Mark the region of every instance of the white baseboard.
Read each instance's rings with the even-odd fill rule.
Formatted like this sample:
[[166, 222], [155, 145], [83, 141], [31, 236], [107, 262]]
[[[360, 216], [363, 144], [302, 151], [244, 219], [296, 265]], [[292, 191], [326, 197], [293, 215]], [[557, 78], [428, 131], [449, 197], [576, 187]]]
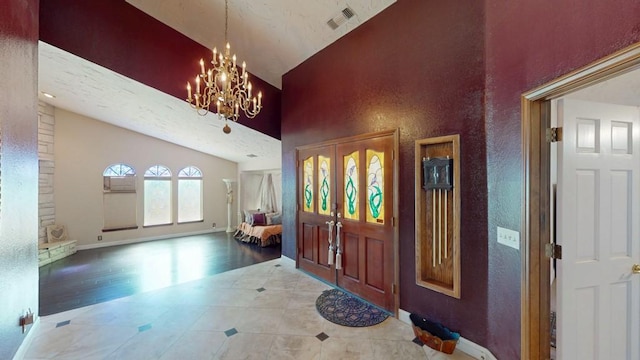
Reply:
[[132, 239], [120, 240], [116, 241], [102, 242], [93, 244], [79, 245], [75, 248], [78, 250], [82, 250], [98, 248], [121, 245], [137, 243], [150, 241], [167, 239], [171, 238], [205, 234], [217, 232], [225, 232], [225, 228], [219, 228], [221, 229], [204, 230], [185, 233], [179, 233], [163, 235], [148, 237]]
[[36, 331], [40, 324], [40, 318], [38, 315], [26, 336], [15, 355], [14, 354], [13, 360], [23, 360], [29, 348], [33, 341]]
[[471, 356], [476, 359], [483, 360], [497, 360], [497, 358], [487, 349], [465, 338], [461, 337], [457, 345], [456, 344], [456, 349], [457, 349]]
[[412, 325], [412, 323], [410, 319], [410, 313], [402, 309], [399, 309], [398, 312], [398, 319], [403, 322], [407, 324]]
[[[497, 358], [487, 349], [467, 339], [460, 337], [455, 349], [467, 354], [475, 359], [482, 360], [497, 360]], [[404, 310], [399, 309], [398, 314], [398, 319], [403, 322], [412, 325], [410, 318], [410, 313]]]

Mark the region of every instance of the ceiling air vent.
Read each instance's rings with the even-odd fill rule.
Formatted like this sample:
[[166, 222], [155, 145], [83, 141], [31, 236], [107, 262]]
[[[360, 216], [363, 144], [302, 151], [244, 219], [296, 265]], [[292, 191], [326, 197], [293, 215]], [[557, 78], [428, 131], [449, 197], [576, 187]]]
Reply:
[[254, 158], [258, 157], [257, 155], [253, 154], [247, 154], [246, 156], [250, 158]]
[[338, 14], [329, 20], [327, 23], [332, 30], [335, 30], [343, 24], [349, 19], [355, 16], [355, 12], [350, 8], [346, 7]]

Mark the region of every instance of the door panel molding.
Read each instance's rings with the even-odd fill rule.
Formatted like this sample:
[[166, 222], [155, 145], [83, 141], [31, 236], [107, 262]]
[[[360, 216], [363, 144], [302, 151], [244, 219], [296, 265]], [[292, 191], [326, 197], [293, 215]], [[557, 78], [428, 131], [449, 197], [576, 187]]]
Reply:
[[[298, 251], [296, 265], [302, 269], [320, 277], [360, 296], [392, 312], [397, 316], [399, 303], [399, 264], [398, 227], [395, 221], [398, 213], [398, 160], [396, 156], [399, 146], [398, 129], [342, 138], [304, 146], [296, 147], [297, 160], [297, 189], [298, 207], [296, 222], [298, 230]], [[313, 209], [304, 210], [301, 193], [303, 185], [301, 165], [308, 156], [318, 156], [322, 152], [331, 154], [332, 180], [331, 208], [335, 217], [328, 216], [322, 217], [317, 212], [318, 200], [314, 202]], [[359, 154], [357, 182], [360, 188], [356, 193], [357, 207], [353, 219], [345, 218], [343, 214], [345, 210], [344, 203], [344, 155], [355, 151]], [[324, 265], [329, 253], [325, 221], [342, 222], [341, 245], [342, 269], [333, 270], [336, 274], [335, 279], [330, 272], [336, 265], [331, 265], [329, 271]], [[313, 242], [313, 249], [319, 253], [313, 255], [313, 260], [304, 259], [309, 255], [308, 249], [302, 257], [304, 248], [309, 246], [311, 236], [303, 233], [303, 224], [314, 228], [311, 232], [318, 240]], [[371, 238], [384, 243], [383, 250], [373, 248], [367, 253], [367, 243]], [[367, 268], [367, 256], [373, 254], [375, 259], [381, 258], [382, 263], [371, 264], [371, 269]], [[378, 179], [375, 183], [378, 188], [369, 186], [368, 176]], [[318, 179], [318, 164], [315, 164], [314, 179]], [[335, 245], [337, 227], [335, 225], [333, 236]], [[367, 278], [370, 274], [372, 280], [371, 285], [367, 284]], [[373, 169], [371, 174], [365, 173], [369, 166]], [[379, 194], [384, 194], [382, 204]]]
[[557, 79], [525, 93], [521, 96], [522, 112], [522, 130], [523, 178], [522, 204], [524, 204], [522, 221], [521, 266], [521, 359], [550, 359], [549, 322], [550, 317], [549, 260], [545, 255], [545, 245], [549, 243], [550, 189], [549, 181], [550, 163], [549, 146], [545, 139], [545, 129], [550, 127], [550, 111], [549, 100], [627, 72], [640, 66], [640, 42]]

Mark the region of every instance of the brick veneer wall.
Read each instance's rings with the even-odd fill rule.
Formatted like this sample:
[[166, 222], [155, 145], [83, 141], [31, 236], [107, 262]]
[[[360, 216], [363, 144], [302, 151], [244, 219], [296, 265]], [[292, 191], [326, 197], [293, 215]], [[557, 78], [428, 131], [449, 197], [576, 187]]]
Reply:
[[39, 189], [38, 206], [39, 228], [38, 237], [39, 243], [43, 243], [47, 241], [46, 234], [46, 226], [55, 224], [54, 182], [54, 171], [55, 167], [54, 158], [54, 128], [55, 122], [54, 111], [54, 107], [46, 103], [40, 102], [38, 108], [38, 144], [39, 166]]

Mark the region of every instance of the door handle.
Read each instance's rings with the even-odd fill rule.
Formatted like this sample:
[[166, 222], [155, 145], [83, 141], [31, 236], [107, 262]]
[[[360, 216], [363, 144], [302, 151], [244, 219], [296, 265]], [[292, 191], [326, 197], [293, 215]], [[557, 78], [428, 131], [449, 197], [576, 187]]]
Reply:
[[343, 225], [339, 220], [336, 224], [336, 269], [342, 269], [342, 250], [340, 247], [340, 237], [341, 229]]
[[632, 267], [632, 273], [635, 274], [640, 274], [640, 264], [634, 264]]
[[328, 264], [333, 266], [334, 262], [334, 252], [333, 241], [332, 237], [333, 231], [334, 221], [328, 221], [324, 222], [328, 225], [328, 241], [329, 245], [328, 250]]

